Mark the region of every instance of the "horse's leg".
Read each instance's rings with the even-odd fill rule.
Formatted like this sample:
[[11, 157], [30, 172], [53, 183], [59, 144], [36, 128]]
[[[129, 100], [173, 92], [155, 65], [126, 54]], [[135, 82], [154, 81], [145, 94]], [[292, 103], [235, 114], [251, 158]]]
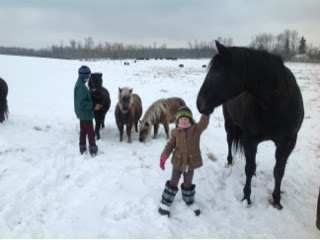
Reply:
[[250, 200], [251, 192], [251, 184], [252, 178], [255, 173], [256, 169], [256, 158], [257, 146], [259, 142], [255, 137], [251, 136], [245, 136], [243, 140], [243, 146], [246, 159], [245, 171], [246, 175], [246, 182], [245, 186], [243, 190], [244, 194], [243, 200], [241, 201], [246, 200], [249, 205], [251, 204], [251, 198]]
[[134, 124], [135, 126], [135, 132], [139, 132], [138, 129], [138, 121]]
[[163, 126], [164, 124], [164, 126], [167, 139], [169, 139], [169, 121], [165, 122], [164, 122]]
[[132, 125], [134, 125], [132, 123], [128, 123], [126, 126], [126, 131], [128, 139], [128, 143], [132, 143], [131, 136]]
[[297, 135], [295, 135], [290, 137], [285, 137], [278, 139], [275, 141], [276, 149], [275, 158], [276, 156], [276, 164], [274, 168], [275, 187], [274, 189], [273, 196], [274, 204], [273, 202], [274, 207], [275, 207], [280, 210], [284, 207], [280, 204], [280, 200], [281, 182], [284, 175], [286, 163], [289, 156], [293, 150], [296, 143]]
[[155, 123], [154, 126], [154, 134], [153, 138], [156, 139], [158, 135], [159, 125], [159, 123]]
[[123, 140], [123, 134], [124, 124], [121, 122], [117, 122], [117, 126], [119, 131], [120, 138], [120, 142], [124, 141]]
[[102, 119], [101, 124], [103, 129], [105, 126], [105, 120], [106, 112], [102, 114]]
[[227, 137], [228, 151], [227, 162], [228, 160], [228, 165], [231, 165], [232, 163], [233, 158], [232, 153], [232, 143], [234, 139], [234, 129], [235, 127], [231, 118], [231, 117], [228, 112], [225, 104], [223, 104], [223, 113], [225, 121], [225, 123], [224, 125]]
[[100, 138], [100, 134], [101, 118], [101, 114], [97, 112], [95, 112], [95, 124], [96, 122], [95, 129], [95, 134], [96, 132], [97, 140], [101, 139]]

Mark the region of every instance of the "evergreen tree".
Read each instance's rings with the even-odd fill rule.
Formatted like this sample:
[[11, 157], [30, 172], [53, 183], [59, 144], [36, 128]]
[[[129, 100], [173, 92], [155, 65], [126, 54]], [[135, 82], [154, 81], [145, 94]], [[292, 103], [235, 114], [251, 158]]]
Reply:
[[302, 37], [300, 41], [299, 48], [299, 54], [305, 54], [306, 52], [306, 41], [304, 37]]

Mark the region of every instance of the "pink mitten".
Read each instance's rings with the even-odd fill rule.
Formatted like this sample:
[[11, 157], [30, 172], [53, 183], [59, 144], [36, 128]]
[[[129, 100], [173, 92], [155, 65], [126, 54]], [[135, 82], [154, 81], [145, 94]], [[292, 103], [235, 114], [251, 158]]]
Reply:
[[165, 170], [165, 163], [167, 159], [167, 156], [165, 155], [161, 155], [160, 160], [160, 168], [163, 170]]

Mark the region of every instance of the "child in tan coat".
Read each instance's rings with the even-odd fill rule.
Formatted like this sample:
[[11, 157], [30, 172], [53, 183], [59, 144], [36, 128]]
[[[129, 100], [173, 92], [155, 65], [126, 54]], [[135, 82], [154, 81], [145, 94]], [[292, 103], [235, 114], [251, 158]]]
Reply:
[[173, 201], [178, 190], [178, 184], [182, 173], [184, 177], [184, 181], [181, 185], [183, 199], [186, 203], [186, 204], [192, 208], [197, 216], [200, 214], [200, 210], [194, 203], [195, 189], [196, 185], [192, 183], [194, 173], [194, 169], [201, 167], [203, 163], [200, 150], [200, 137], [203, 131], [207, 128], [209, 121], [209, 116], [205, 115], [201, 116], [199, 123], [194, 122], [191, 110], [187, 106], [183, 106], [178, 111], [176, 117], [177, 128], [173, 129], [171, 133], [171, 137], [168, 141], [160, 157], [160, 166], [163, 171], [165, 168], [165, 162], [173, 151], [173, 155], [171, 161], [173, 167], [171, 179], [167, 181], [162, 195], [162, 199], [158, 210], [161, 215], [170, 215], [170, 208]]

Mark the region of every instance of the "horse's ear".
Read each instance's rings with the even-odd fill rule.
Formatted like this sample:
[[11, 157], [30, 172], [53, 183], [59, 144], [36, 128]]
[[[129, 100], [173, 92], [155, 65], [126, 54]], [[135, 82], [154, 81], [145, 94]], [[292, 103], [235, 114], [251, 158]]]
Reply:
[[121, 93], [122, 90], [119, 86], [119, 92]]
[[129, 88], [130, 95], [132, 93], [133, 89], [132, 87], [130, 90]]
[[217, 40], [215, 41], [217, 52], [218, 50], [218, 54], [223, 55], [227, 53], [229, 51], [227, 49], [224, 45], [220, 44]]

